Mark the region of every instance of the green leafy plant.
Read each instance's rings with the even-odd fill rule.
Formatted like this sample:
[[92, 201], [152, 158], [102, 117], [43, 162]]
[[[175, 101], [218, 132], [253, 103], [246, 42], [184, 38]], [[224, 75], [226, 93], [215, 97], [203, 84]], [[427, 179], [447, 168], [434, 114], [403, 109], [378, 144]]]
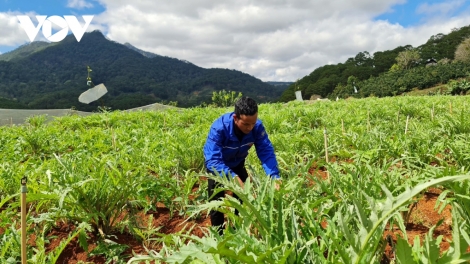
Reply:
[[111, 240], [107, 239], [98, 242], [98, 244], [95, 249], [94, 249], [90, 252], [90, 256], [104, 256], [106, 260], [105, 264], [112, 263], [121, 264], [128, 263], [124, 260], [129, 256], [123, 255], [123, 254], [128, 247], [127, 245], [119, 244]]
[[228, 91], [223, 90], [219, 91], [214, 91], [212, 95], [212, 102], [215, 106], [220, 107], [226, 107], [233, 106], [236, 101], [240, 98], [242, 97], [242, 93], [240, 91], [238, 94], [234, 91]]
[[132, 231], [134, 235], [138, 237], [143, 243], [143, 245], [147, 248], [151, 247], [154, 242], [155, 244], [159, 233], [159, 230], [163, 227], [154, 227], [153, 224], [153, 215], [150, 215], [147, 220], [147, 225], [145, 226], [137, 226], [133, 227]]
[[96, 163], [90, 170], [90, 177], [85, 177], [78, 172], [72, 163], [64, 162], [56, 156], [57, 160], [65, 170], [66, 175], [58, 177], [60, 189], [56, 189], [56, 193], [60, 208], [67, 208], [67, 211], [72, 212], [71, 216], [92, 223], [103, 236], [111, 231], [118, 221], [124, 221], [129, 215], [125, 214], [124, 219], [120, 219], [127, 207], [130, 201], [142, 199], [142, 203], [145, 203], [144, 197], [139, 197], [138, 194], [142, 194], [141, 181], [144, 177], [140, 170], [135, 171], [130, 165], [125, 163], [119, 166], [110, 159], [103, 156], [101, 160], [95, 159]]

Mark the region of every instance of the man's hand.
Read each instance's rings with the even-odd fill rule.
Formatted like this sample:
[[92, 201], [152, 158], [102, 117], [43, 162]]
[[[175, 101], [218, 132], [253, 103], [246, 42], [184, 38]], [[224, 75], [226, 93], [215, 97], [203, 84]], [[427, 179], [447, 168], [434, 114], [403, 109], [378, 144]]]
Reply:
[[282, 183], [282, 181], [280, 180], [275, 180], [275, 185], [274, 186], [277, 191], [279, 191], [280, 187], [280, 186]]
[[243, 188], [244, 188], [244, 182], [240, 179], [241, 178], [237, 176], [233, 178], [235, 179], [234, 180], [237, 182], [238, 182], [239, 185]]

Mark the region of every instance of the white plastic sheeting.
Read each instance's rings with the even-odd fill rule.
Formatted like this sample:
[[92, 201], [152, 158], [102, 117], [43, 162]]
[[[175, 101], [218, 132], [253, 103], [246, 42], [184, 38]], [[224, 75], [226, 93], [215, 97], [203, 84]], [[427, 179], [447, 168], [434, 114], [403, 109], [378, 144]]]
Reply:
[[81, 94], [78, 99], [81, 103], [89, 104], [90, 103], [97, 100], [105, 94], [107, 93], [107, 90], [104, 84], [99, 84], [89, 89]]

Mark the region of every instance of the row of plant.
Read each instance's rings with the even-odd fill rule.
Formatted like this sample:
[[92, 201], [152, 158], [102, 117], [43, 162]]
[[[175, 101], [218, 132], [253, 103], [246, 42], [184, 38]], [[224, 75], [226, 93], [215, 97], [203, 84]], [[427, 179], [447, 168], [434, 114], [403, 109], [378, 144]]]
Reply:
[[[442, 255], [436, 254], [441, 238], [434, 236], [431, 230], [423, 243], [409, 244], [405, 236], [395, 244], [397, 262], [443, 263], [468, 261], [467, 247], [470, 243], [468, 225], [469, 218], [468, 153], [470, 122], [465, 97], [437, 96], [432, 97], [416, 97], [374, 98], [317, 103], [308, 105], [299, 102], [260, 105], [259, 116], [263, 121], [275, 148], [283, 178], [281, 189], [277, 192], [264, 174], [253, 150], [247, 161], [252, 182], [243, 189], [219, 176], [215, 178], [240, 197], [243, 203], [229, 197], [225, 200], [208, 203], [205, 177], [210, 177], [203, 168], [202, 148], [211, 122], [231, 108], [198, 108], [157, 112], [104, 112], [85, 117], [72, 116], [60, 118], [47, 125], [43, 116], [32, 117], [25, 126], [1, 127], [0, 149], [2, 156], [0, 167], [0, 258], [15, 264], [19, 259], [19, 184], [22, 177], [28, 177], [28, 235], [37, 237], [35, 245], [27, 248], [30, 263], [55, 263], [68, 242], [76, 238], [84, 249], [91, 233], [99, 234], [107, 242], [118, 232], [126, 232], [138, 237], [149, 250], [147, 254], [130, 257], [121, 255], [107, 256], [115, 263], [154, 261], [169, 263], [183, 263], [191, 261], [206, 263], [358, 263], [380, 263], [386, 242], [382, 236], [385, 229], [391, 226], [405, 234], [405, 221], [399, 212], [406, 211], [413, 198], [432, 186], [442, 189], [441, 205], [453, 204], [453, 239], [450, 249]], [[209, 228], [203, 238], [184, 233], [169, 235], [160, 234], [158, 226], [142, 229], [137, 214], [155, 210], [158, 201], [175, 213], [193, 219], [206, 215], [209, 209], [216, 208], [227, 213], [230, 225], [223, 237]], [[55, 252], [46, 252], [49, 231], [56, 223], [65, 221], [77, 227]], [[313, 164], [328, 171], [329, 179], [319, 179], [308, 172]], [[335, 161], [326, 162], [325, 137], [329, 156]], [[237, 216], [233, 213], [235, 208], [241, 213]], [[193, 186], [199, 186], [195, 194]]]

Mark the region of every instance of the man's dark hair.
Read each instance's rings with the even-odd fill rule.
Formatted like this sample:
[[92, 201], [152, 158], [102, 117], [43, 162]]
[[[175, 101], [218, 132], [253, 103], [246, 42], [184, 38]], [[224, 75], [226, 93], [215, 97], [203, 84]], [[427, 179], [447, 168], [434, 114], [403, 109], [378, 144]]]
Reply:
[[252, 116], [256, 114], [258, 112], [258, 108], [257, 104], [255, 100], [249, 97], [244, 96], [235, 102], [235, 108], [234, 112], [238, 118], [242, 115]]

